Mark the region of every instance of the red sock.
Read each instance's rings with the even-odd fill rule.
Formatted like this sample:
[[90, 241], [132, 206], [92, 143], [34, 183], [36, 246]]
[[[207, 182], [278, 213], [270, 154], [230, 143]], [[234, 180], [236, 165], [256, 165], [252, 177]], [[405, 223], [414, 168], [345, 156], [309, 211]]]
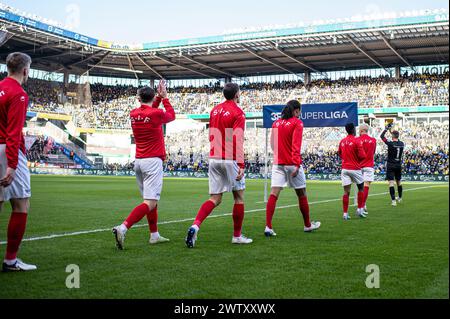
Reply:
[[310, 210], [308, 200], [309, 199], [305, 196], [304, 196], [299, 199], [299, 204], [301, 212], [303, 216], [305, 227], [311, 227], [310, 216]]
[[344, 213], [348, 213], [349, 207], [350, 198], [349, 195], [345, 194], [343, 197], [343, 205]]
[[203, 204], [198, 213], [195, 221], [194, 224], [195, 225], [199, 227], [201, 226], [201, 225], [212, 212], [215, 208], [216, 206], [212, 201], [208, 200]]
[[364, 207], [365, 207], [369, 196], [370, 188], [371, 187], [365, 186], [364, 189]]
[[17, 254], [19, 250], [25, 231], [26, 227], [28, 214], [24, 213], [13, 212], [10, 219], [9, 223], [7, 237], [8, 239], [7, 243], [7, 247], [5, 259], [8, 260], [14, 260], [17, 258]]
[[144, 217], [150, 213], [150, 210], [148, 205], [144, 203], [135, 208], [131, 213], [127, 219], [123, 224], [129, 229], [133, 227], [136, 223], [140, 222]]
[[151, 212], [147, 214], [147, 218], [151, 234], [157, 233], [158, 231], [158, 224], [158, 207], [156, 206]]
[[266, 226], [271, 229], [273, 229], [272, 221], [274, 216], [277, 202], [278, 198], [274, 195], [271, 195], [268, 201], [266, 211]]
[[358, 209], [362, 209], [364, 208], [365, 200], [364, 201], [365, 196], [363, 191], [359, 192], [358, 193]]
[[235, 204], [234, 207], [233, 211], [234, 231], [234, 237], [240, 237], [242, 234], [242, 229], [245, 213], [245, 208], [244, 204]]

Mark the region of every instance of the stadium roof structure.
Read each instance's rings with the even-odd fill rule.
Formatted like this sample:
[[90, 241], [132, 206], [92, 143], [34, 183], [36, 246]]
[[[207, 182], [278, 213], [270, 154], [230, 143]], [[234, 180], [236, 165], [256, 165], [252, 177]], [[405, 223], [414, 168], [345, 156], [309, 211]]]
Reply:
[[71, 74], [114, 77], [135, 77], [139, 79], [202, 79], [241, 78], [260, 75], [320, 73], [336, 71], [376, 68], [411, 67], [422, 65], [449, 64], [449, 13], [434, 13], [418, 16], [311, 26], [218, 36], [134, 45], [121, 45], [88, 37], [0, 9], [0, 58], [3, 62], [7, 54], [13, 51], [20, 51], [30, 54], [33, 59], [33, 67], [44, 71], [57, 72], [67, 71]]

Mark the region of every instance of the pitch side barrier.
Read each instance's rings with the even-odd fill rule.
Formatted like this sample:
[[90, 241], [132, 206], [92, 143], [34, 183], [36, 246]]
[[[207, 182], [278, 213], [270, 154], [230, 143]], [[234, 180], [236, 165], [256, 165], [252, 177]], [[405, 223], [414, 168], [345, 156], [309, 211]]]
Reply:
[[[87, 169], [67, 169], [53, 168], [37, 167], [35, 168], [30, 168], [31, 173], [35, 175], [49, 175], [72, 176], [114, 176], [118, 177], [122, 176], [129, 177], [134, 177], [136, 173], [132, 170], [109, 170]], [[403, 175], [403, 181], [410, 182], [449, 182], [449, 175]], [[183, 178], [206, 179], [210, 175], [206, 172], [174, 171], [167, 171], [163, 173], [165, 178]], [[341, 181], [341, 174], [310, 174], [306, 174], [307, 179], [311, 181]], [[257, 173], [246, 173], [246, 179], [251, 180], [265, 180], [266, 176], [265, 174]], [[380, 182], [385, 181], [385, 174], [376, 174], [376, 181]], [[269, 172], [269, 178], [271, 177]]]

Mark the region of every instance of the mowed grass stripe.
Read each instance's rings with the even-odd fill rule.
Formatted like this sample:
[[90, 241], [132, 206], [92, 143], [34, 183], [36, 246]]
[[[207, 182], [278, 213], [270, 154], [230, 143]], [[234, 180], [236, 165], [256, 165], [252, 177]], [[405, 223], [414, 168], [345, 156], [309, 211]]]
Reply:
[[[38, 237], [26, 238], [22, 242], [29, 242], [69, 237], [85, 235], [111, 231], [113, 226], [104, 228], [91, 230], [86, 230], [69, 233], [47, 235]], [[195, 218], [189, 218], [185, 219], [168, 221], [163, 221], [159, 222], [160, 226], [164, 225], [182, 223], [190, 222], [195, 220]], [[331, 199], [327, 200], [310, 202], [309, 204], [312, 206], [314, 205], [323, 204], [341, 201], [343, 199], [340, 198], [336, 199]], [[426, 186], [409, 189], [404, 190], [404, 192], [409, 192], [439, 187], [443, 187], [440, 185], [434, 185], [432, 186]], [[217, 218], [228, 217], [233, 215], [229, 213], [228, 214], [212, 215], [208, 218]], [[295, 207], [299, 206], [298, 205], [291, 205], [281, 206], [277, 207], [277, 210], [281, 210]], [[255, 209], [246, 211], [247, 214], [250, 213], [262, 212], [265, 211], [265, 207], [264, 209]], [[382, 196], [389, 194], [388, 192], [383, 192], [385, 193], [370, 194], [369, 197], [373, 197]], [[148, 224], [141, 224], [133, 226], [135, 228], [148, 227]], [[8, 243], [5, 241], [0, 241], [0, 246]], [[354, 207], [355, 205], [350, 206]]]
[[[303, 221], [297, 205], [289, 205], [297, 202], [294, 191], [284, 191], [280, 199], [280, 206], [293, 206], [277, 212], [273, 223], [279, 238], [270, 239], [264, 238], [265, 213], [247, 214], [243, 231], [256, 241], [250, 246], [231, 246], [232, 218], [214, 218], [203, 225], [196, 250], [186, 249], [183, 240], [186, 230], [199, 207], [207, 198], [208, 184], [206, 180], [176, 180], [166, 179], [160, 207], [161, 220], [188, 220], [185, 224], [175, 223], [160, 228], [163, 235], [173, 240], [169, 245], [153, 246], [148, 245], [148, 229], [141, 227], [129, 233], [124, 251], [118, 251], [109, 232], [94, 233], [57, 240], [45, 240], [24, 244], [19, 255], [25, 261], [38, 265], [39, 271], [31, 273], [0, 274], [0, 298], [41, 298], [96, 299], [100, 298], [161, 299], [229, 298], [233, 299], [290, 298], [298, 299], [317, 298], [448, 298], [448, 262], [448, 234], [449, 230], [448, 207], [448, 185], [405, 183], [405, 188], [434, 187], [405, 193], [404, 204], [391, 208], [389, 195], [373, 197], [369, 204], [370, 218], [366, 220], [355, 219], [345, 223], [341, 218], [341, 204], [342, 188], [340, 183], [310, 182], [308, 186], [310, 202], [317, 202], [337, 198], [337, 201], [311, 206], [312, 217], [323, 222], [324, 226], [318, 233], [303, 234]], [[102, 229], [120, 222], [141, 201], [134, 178], [60, 178], [48, 176], [31, 178], [34, 194], [27, 237], [38, 237], [42, 234], [72, 233], [80, 229]], [[258, 181], [249, 181], [246, 195], [247, 211], [256, 210], [264, 212], [263, 206], [254, 204], [262, 199], [264, 184]], [[381, 272], [381, 288], [370, 290], [365, 287], [366, 267], [371, 264], [379, 264]], [[66, 267], [72, 263], [81, 268], [81, 288], [69, 290], [66, 286]], [[10, 209], [6, 207], [0, 217], [0, 238], [5, 239]], [[213, 216], [229, 213], [232, 209], [232, 195], [227, 195], [223, 204]], [[372, 194], [384, 194], [387, 190], [386, 183], [377, 183], [372, 186]], [[0, 254], [4, 253], [5, 246], [0, 246]]]

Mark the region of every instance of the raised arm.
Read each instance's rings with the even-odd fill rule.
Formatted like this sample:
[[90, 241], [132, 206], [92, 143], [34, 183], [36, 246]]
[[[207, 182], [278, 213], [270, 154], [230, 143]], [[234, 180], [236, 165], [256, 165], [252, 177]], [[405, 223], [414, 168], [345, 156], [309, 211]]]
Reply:
[[176, 117], [174, 109], [171, 104], [168, 98], [168, 94], [166, 84], [164, 80], [162, 80], [159, 85], [158, 90], [158, 96], [157, 98], [161, 99], [164, 107], [165, 108], [165, 112], [161, 110], [162, 114], [161, 112], [162, 117], [161, 118], [162, 124], [166, 124], [175, 121]]
[[386, 135], [388, 131], [386, 128], [382, 133], [380, 137], [382, 141], [386, 144], [388, 143], [388, 141], [386, 137]]
[[392, 128], [392, 124], [389, 124], [382, 133], [380, 137], [382, 141], [386, 144], [390, 143], [389, 142], [387, 138], [386, 137], [387, 132]]
[[160, 105], [163, 99], [162, 98], [159, 94], [155, 97], [155, 98], [152, 104], [152, 108], [157, 108], [155, 109], [159, 108]]
[[162, 124], [166, 124], [172, 122], [176, 120], [176, 115], [174, 109], [171, 104], [169, 100], [169, 99], [166, 98], [162, 100], [163, 105], [165, 109], [165, 111], [161, 110], [161, 120]]

